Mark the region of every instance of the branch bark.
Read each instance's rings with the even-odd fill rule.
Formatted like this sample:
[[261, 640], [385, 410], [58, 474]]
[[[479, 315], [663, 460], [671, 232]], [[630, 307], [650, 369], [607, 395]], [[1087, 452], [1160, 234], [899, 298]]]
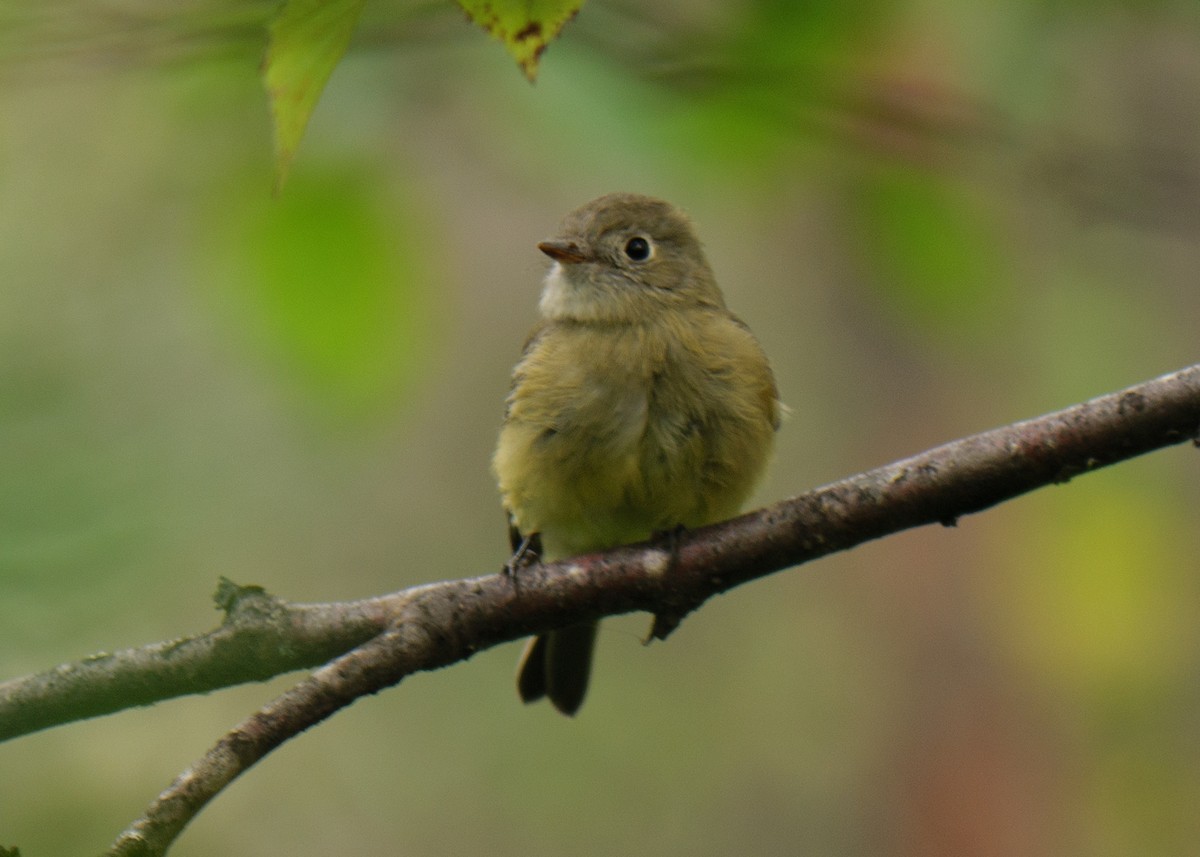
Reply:
[[0, 741], [65, 723], [98, 716], [183, 695], [206, 692], [251, 681], [262, 681], [289, 671], [317, 666], [381, 633], [390, 624], [402, 599], [417, 590], [363, 601], [293, 606], [271, 596], [258, 587], [239, 587], [222, 578], [214, 599], [225, 612], [223, 625], [207, 633], [113, 653], [100, 653], [38, 674], [0, 684]]
[[[656, 615], [651, 637], [664, 639], [685, 616], [713, 595], [762, 576], [899, 531], [931, 523], [953, 525], [957, 519], [1042, 486], [1058, 483], [1127, 458], [1200, 437], [1200, 364], [1051, 414], [975, 435], [823, 487], [741, 517], [672, 538], [524, 569], [514, 576], [496, 574], [432, 584], [358, 603], [289, 606], [255, 590], [226, 590], [226, 625], [203, 637], [131, 650], [0, 685], [0, 735], [11, 735], [188, 692], [198, 692], [309, 665], [335, 653], [343, 653], [229, 732], [199, 762], [179, 777], [111, 847], [109, 855], [160, 855], [209, 799], [275, 747], [361, 697], [393, 685], [414, 672], [446, 666], [496, 644], [585, 619], [643, 610]], [[57, 696], [89, 693], [89, 705], [73, 707]]]

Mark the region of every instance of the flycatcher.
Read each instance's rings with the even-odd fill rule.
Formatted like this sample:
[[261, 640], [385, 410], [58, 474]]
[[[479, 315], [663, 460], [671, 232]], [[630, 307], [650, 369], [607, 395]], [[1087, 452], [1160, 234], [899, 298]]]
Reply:
[[[515, 370], [493, 464], [515, 547], [527, 538], [540, 543], [542, 559], [556, 560], [650, 538], [655, 533], [700, 526], [736, 515], [765, 467], [781, 414], [774, 377], [762, 349], [745, 324], [728, 310], [687, 216], [666, 201], [617, 192], [592, 201], [566, 216], [559, 236], [537, 245], [552, 260], [540, 299], [541, 318], [529, 336]], [[563, 714], [574, 715], [586, 695], [597, 623], [587, 622], [538, 636], [528, 643], [519, 664], [518, 691], [525, 703], [547, 697]]]

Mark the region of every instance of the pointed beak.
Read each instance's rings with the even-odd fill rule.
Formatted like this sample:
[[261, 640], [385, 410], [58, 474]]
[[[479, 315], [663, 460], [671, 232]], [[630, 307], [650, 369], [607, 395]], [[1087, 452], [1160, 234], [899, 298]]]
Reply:
[[577, 242], [560, 239], [542, 241], [537, 245], [538, 249], [556, 261], [565, 264], [570, 264], [582, 262], [588, 260], [588, 256]]

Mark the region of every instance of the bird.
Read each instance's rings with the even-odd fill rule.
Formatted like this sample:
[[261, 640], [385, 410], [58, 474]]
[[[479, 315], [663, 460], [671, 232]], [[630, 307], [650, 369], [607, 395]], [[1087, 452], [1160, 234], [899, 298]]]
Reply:
[[[539, 318], [527, 338], [513, 373], [492, 465], [509, 522], [516, 574], [519, 556], [532, 547], [543, 561], [559, 560], [716, 522], [737, 514], [765, 470], [784, 411], [767, 356], [747, 326], [728, 309], [688, 215], [667, 201], [635, 193], [608, 193], [567, 214], [557, 236], [536, 245], [551, 260], [538, 302]], [[596, 620], [542, 633], [528, 641], [518, 665], [518, 694], [526, 704], [545, 698], [568, 717], [577, 713], [587, 693], [597, 629]]]

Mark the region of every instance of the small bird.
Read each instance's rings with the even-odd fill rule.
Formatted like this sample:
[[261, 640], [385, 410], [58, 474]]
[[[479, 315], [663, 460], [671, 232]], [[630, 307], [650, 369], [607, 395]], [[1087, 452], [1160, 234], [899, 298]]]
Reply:
[[[515, 568], [521, 546], [535, 545], [547, 562], [647, 539], [655, 534], [704, 525], [736, 515], [765, 468], [782, 413], [773, 374], [761, 347], [744, 323], [728, 310], [687, 215], [665, 201], [637, 194], [613, 193], [587, 203], [565, 217], [559, 236], [536, 245], [552, 260], [539, 303], [541, 318], [530, 334], [515, 369], [492, 465], [510, 524]], [[537, 636], [528, 642], [518, 667], [518, 692], [525, 703], [547, 697], [560, 712], [572, 716], [582, 704], [588, 685], [597, 624], [586, 622]]]

